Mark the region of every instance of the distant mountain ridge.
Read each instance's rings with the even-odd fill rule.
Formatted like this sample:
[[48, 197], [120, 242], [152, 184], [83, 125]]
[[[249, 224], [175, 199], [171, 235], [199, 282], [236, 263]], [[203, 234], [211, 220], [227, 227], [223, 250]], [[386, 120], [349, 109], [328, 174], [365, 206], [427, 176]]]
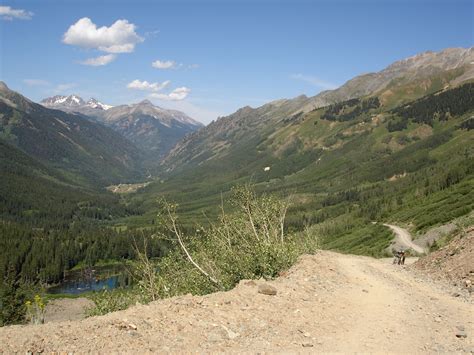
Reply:
[[[395, 62], [378, 72], [359, 75], [348, 81], [339, 88], [322, 92], [308, 100], [308, 103], [304, 106], [303, 111], [307, 112], [313, 109], [326, 106], [330, 104], [350, 99], [377, 93], [385, 93], [387, 101], [397, 88], [402, 87], [412, 82], [416, 82], [421, 80], [440, 77], [439, 79], [444, 81], [444, 85], [455, 85], [474, 78], [474, 47], [470, 48], [448, 48], [438, 52], [428, 51]], [[451, 74], [444, 77], [443, 74]]]
[[[109, 128], [78, 115], [50, 109], [31, 101], [20, 94], [9, 89], [5, 83], [0, 82], [0, 139], [16, 147], [33, 158], [44, 164], [61, 172], [66, 179], [73, 178], [76, 183], [87, 185], [102, 186], [114, 182], [122, 182], [138, 178], [142, 173], [141, 163], [142, 153], [130, 142]], [[72, 97], [66, 101], [70, 104], [82, 102], [76, 97]]]
[[178, 141], [188, 134], [200, 129], [204, 125], [188, 116], [184, 113], [176, 110], [169, 110], [153, 105], [148, 99], [135, 104], [112, 106], [104, 104], [93, 98], [86, 102], [76, 94], [67, 96], [56, 96], [42, 100], [41, 104], [47, 107], [61, 110], [67, 112], [77, 113], [91, 117], [116, 131], [128, 139], [144, 151], [151, 161], [160, 159], [169, 152]]
[[44, 106], [50, 108], [54, 108], [66, 111], [77, 112], [81, 112], [82, 109], [90, 108], [100, 110], [107, 110], [113, 107], [100, 102], [94, 98], [90, 98], [87, 102], [78, 95], [73, 94], [66, 96], [62, 95], [58, 95], [51, 97], [45, 98], [39, 102]]
[[262, 142], [272, 136], [279, 125], [286, 125], [286, 121], [296, 123], [305, 114], [322, 107], [352, 99], [370, 96], [376, 96], [385, 108], [389, 109], [431, 93], [452, 87], [464, 82], [474, 79], [474, 48], [449, 48], [439, 52], [426, 52], [395, 62], [379, 72], [360, 75], [348, 81], [337, 89], [322, 92], [314, 97], [301, 95], [293, 99], [282, 99], [273, 101], [257, 108], [245, 107], [228, 116], [219, 119], [198, 132], [187, 137], [175, 146], [164, 159], [162, 164], [167, 171], [187, 169], [210, 161], [224, 158], [240, 150], [245, 151], [253, 141]]

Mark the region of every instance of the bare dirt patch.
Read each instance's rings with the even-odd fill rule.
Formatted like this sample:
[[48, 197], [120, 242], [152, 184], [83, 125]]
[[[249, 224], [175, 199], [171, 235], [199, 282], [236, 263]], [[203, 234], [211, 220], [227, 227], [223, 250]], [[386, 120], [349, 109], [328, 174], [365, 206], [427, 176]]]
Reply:
[[92, 301], [86, 298], [66, 298], [62, 299], [58, 299], [50, 301], [47, 303], [45, 311], [45, 323], [53, 322], [72, 321], [84, 319], [86, 316], [86, 310], [94, 305]]

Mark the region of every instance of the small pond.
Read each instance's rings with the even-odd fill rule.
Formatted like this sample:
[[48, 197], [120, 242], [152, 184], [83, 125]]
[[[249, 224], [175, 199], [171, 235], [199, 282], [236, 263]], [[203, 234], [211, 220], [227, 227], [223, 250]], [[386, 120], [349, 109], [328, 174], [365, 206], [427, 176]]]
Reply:
[[123, 266], [107, 266], [103, 267], [91, 268], [71, 271], [67, 273], [64, 280], [59, 284], [48, 288], [47, 292], [51, 294], [67, 294], [76, 295], [92, 291], [99, 291], [105, 289], [113, 289], [119, 287], [127, 286], [128, 280], [125, 270]]

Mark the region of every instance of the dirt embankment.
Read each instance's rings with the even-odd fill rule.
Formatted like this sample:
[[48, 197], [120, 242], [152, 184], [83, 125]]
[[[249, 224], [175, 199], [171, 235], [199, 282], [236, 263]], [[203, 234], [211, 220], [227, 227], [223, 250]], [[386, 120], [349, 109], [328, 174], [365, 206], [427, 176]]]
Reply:
[[468, 230], [461, 232], [450, 241], [447, 245], [419, 260], [414, 266], [419, 270], [425, 273], [435, 279], [442, 279], [447, 280], [454, 286], [461, 288], [465, 288], [472, 293], [474, 293], [474, 227], [468, 228]]
[[91, 352], [107, 353], [116, 352], [139, 353], [172, 352], [176, 353], [205, 352], [328, 352], [399, 353], [442, 352], [446, 353], [474, 351], [473, 301], [469, 296], [453, 297], [451, 291], [420, 275], [408, 266], [391, 265], [391, 261], [325, 252], [310, 256], [305, 256], [285, 275], [273, 281], [242, 281], [234, 290], [203, 296], [183, 296], [134, 307], [128, 310], [78, 321], [68, 321], [37, 326], [13, 326], [0, 329], [0, 352]]

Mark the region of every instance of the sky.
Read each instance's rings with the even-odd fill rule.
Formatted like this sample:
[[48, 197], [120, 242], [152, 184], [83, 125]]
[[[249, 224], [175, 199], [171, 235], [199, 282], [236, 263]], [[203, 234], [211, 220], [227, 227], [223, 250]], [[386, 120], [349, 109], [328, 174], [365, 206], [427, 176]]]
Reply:
[[78, 94], [86, 100], [93, 97], [109, 105], [129, 104], [148, 99], [158, 106], [177, 109], [204, 123], [229, 114], [244, 106], [257, 107], [275, 99], [290, 98], [303, 94], [311, 97], [321, 91], [335, 88], [356, 75], [381, 70], [393, 62], [428, 50], [437, 51], [450, 47], [472, 47], [474, 42], [474, 0], [367, 0], [363, 1], [257, 0], [202, 0], [149, 1], [139, 0], [55, 0], [0, 0], [0, 77], [8, 86], [35, 101], [54, 95]]

